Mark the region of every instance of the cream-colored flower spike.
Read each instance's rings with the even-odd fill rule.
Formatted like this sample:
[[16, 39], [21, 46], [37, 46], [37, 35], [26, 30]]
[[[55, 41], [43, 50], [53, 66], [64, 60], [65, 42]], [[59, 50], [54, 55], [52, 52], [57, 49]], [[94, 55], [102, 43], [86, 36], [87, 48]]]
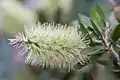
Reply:
[[27, 54], [27, 56], [25, 60], [26, 63], [35, 66], [40, 66], [54, 68], [60, 68], [73, 69], [74, 65], [75, 65], [79, 62], [82, 66], [83, 65], [90, 59], [87, 56], [83, 55], [81, 55], [80, 51], [88, 46], [87, 45], [87, 44], [89, 41], [86, 42], [85, 40], [85, 36], [80, 32], [78, 33], [77, 29], [77, 25], [76, 27], [64, 25], [56, 24], [58, 25], [46, 23], [43, 24], [39, 23], [37, 24], [35, 24], [30, 27], [25, 27], [25, 32], [23, 33], [19, 33], [16, 37], [16, 39], [8, 39], [10, 40], [10, 44], [14, 47], [15, 47], [20, 50], [18, 53], [23, 55]]

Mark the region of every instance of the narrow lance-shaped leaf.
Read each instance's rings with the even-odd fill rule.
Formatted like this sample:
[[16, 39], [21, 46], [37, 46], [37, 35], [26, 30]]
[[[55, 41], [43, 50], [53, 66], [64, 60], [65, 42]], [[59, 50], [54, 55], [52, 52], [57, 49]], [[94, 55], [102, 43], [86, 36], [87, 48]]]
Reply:
[[82, 23], [80, 23], [80, 28], [82, 31], [83, 32], [88, 35], [88, 39], [89, 38], [91, 42], [91, 46], [95, 46], [95, 44], [93, 40], [91, 35], [90, 35], [88, 31]]
[[91, 55], [95, 54], [103, 48], [103, 46], [97, 46], [95, 47], [88, 47], [82, 50], [81, 49], [81, 54]]
[[104, 21], [105, 19], [105, 15], [103, 11], [99, 5], [97, 4], [96, 3], [96, 8], [97, 12]]
[[109, 66], [113, 64], [109, 61], [105, 60], [97, 60], [97, 64], [98, 62], [100, 64], [108, 67]]
[[95, 30], [98, 35], [98, 36], [102, 36], [102, 35], [100, 31], [97, 27], [93, 20], [91, 18], [90, 21], [92, 25], [92, 26]]
[[105, 49], [104, 48], [103, 46], [97, 46], [95, 47], [90, 47], [86, 48], [81, 51], [81, 54], [85, 54], [89, 56], [90, 56], [90, 62], [86, 63], [88, 64], [82, 65], [77, 64], [75, 67], [75, 69], [77, 65], [77, 68], [81, 69], [82, 68], [88, 65], [89, 65], [94, 62], [98, 60], [96, 59], [98, 59], [106, 52], [101, 49]]
[[101, 24], [102, 22], [103, 27], [105, 27], [106, 23], [104, 19], [101, 19]]
[[120, 36], [120, 24], [116, 26], [111, 33], [111, 38], [113, 42], [118, 40]]
[[[84, 20], [85, 19], [87, 19], [87, 21], [91, 20], [87, 17], [80, 14], [78, 14], [80, 27], [78, 30], [82, 31], [86, 36], [87, 34], [87, 36], [91, 42], [91, 44], [90, 42], [91, 46], [95, 46], [95, 44], [92, 38], [92, 36], [91, 36], [86, 28], [87, 27], [84, 27], [87, 26], [85, 21], [84, 23]], [[80, 18], [85, 18], [84, 19], [82, 19]], [[84, 26], [84, 25], [84, 24], [86, 25]]]
[[94, 29], [88, 26], [88, 31], [91, 31], [94, 35], [96, 38], [97, 34]]
[[98, 15], [99, 13], [100, 19], [99, 25], [103, 28], [105, 25], [106, 16], [105, 16], [104, 12], [101, 7], [100, 7], [97, 3], [96, 8]]
[[91, 26], [90, 20], [91, 19], [83, 14], [78, 13], [79, 20], [84, 26], [85, 24], [86, 29], [88, 26]]
[[92, 25], [96, 32], [97, 32], [98, 36], [99, 38], [100, 36], [100, 38], [104, 44], [105, 46], [105, 42], [102, 36], [102, 34], [96, 25], [93, 20], [90, 19]]
[[102, 55], [106, 53], [106, 51], [99, 51], [95, 54], [91, 55], [90, 61], [91, 60], [93, 62], [94, 62], [99, 59]]
[[93, 8], [93, 9], [91, 13], [91, 18], [94, 22], [95, 24], [96, 22], [96, 26], [97, 25], [99, 30], [102, 31], [102, 27], [103, 29], [105, 25], [104, 26], [104, 21], [102, 20], [106, 20], [106, 17], [102, 9], [97, 5]]
[[94, 6], [92, 10], [90, 15], [91, 19], [96, 21], [99, 22], [100, 20], [100, 16], [97, 11], [96, 8], [96, 6]]

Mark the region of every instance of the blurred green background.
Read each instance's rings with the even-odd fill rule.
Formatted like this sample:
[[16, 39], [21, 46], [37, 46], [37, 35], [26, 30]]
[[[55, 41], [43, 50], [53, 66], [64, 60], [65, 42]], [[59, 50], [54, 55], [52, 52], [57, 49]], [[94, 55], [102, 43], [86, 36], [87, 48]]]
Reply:
[[[0, 20], [1, 18], [0, 26], [3, 28], [5, 28], [6, 32], [10, 33], [9, 35], [10, 37], [14, 35], [19, 31], [23, 31], [24, 24], [30, 24], [37, 21], [38, 20], [43, 23], [44, 22], [51, 22], [65, 24], [78, 24], [78, 13], [86, 15], [89, 17], [91, 12], [93, 11], [96, 4], [99, 4], [104, 10], [104, 11], [108, 14], [108, 18], [112, 16], [109, 16], [110, 15], [112, 15], [112, 11], [111, 11], [108, 3], [107, 0], [0, 0]], [[113, 74], [109, 74], [110, 71], [111, 70], [106, 67], [100, 66], [102, 65], [96, 64], [88, 65], [87, 68], [89, 70], [85, 70], [83, 69], [80, 71], [75, 71], [67, 72], [66, 70], [58, 69], [52, 69], [54, 70], [43, 68], [45, 69], [39, 67], [35, 67], [28, 65], [23, 64], [25, 63], [18, 63], [21, 61], [18, 61], [17, 68], [14, 73], [14, 80], [116, 80], [113, 78], [115, 78]], [[119, 0], [117, 1], [120, 2]]]

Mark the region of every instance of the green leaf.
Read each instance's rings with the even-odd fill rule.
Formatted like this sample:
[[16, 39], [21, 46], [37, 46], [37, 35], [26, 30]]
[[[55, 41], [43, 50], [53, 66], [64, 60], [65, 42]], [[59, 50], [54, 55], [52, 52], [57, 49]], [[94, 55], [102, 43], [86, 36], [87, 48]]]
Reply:
[[102, 35], [100, 31], [92, 19], [90, 19], [90, 21], [92, 25], [92, 26], [97, 34], [98, 36], [99, 38], [99, 36], [102, 37]]
[[97, 22], [101, 22], [100, 21], [101, 18], [96, 9], [96, 6], [94, 6], [92, 10], [90, 15], [91, 19]]
[[94, 22], [94, 24], [95, 22], [98, 27], [101, 32], [102, 30], [103, 29], [105, 25], [104, 26], [104, 21], [102, 20], [105, 20], [105, 15], [102, 8], [100, 8], [97, 4], [95, 7], [94, 5], [91, 13], [91, 18]]
[[104, 46], [98, 46], [94, 47], [88, 47], [82, 50], [81, 49], [81, 54], [91, 55], [95, 54], [100, 51], [103, 47]]
[[98, 52], [96, 53], [98, 54], [93, 54], [90, 59], [93, 63], [94, 62], [99, 59], [102, 55], [106, 53], [106, 51], [100, 51]]
[[86, 27], [91, 26], [90, 19], [91, 18], [89, 18], [83, 14], [78, 13], [79, 21], [86, 26]]
[[92, 63], [96, 62], [105, 52], [105, 51], [100, 50], [104, 48], [105, 47], [99, 46], [95, 46], [97, 47], [92, 47], [86, 48], [81, 51], [81, 54], [85, 54], [89, 56], [90, 56], [90, 62], [88, 62], [88, 63], [83, 65], [77, 64], [76, 64], [74, 68], [77, 69], [75, 68], [79, 69], [78, 68], [80, 69], [86, 66], [87, 66]]
[[103, 11], [100, 6], [96, 4], [96, 9], [98, 13], [103, 20], [105, 20], [105, 15]]
[[101, 19], [100, 25], [104, 27], [105, 27], [106, 23], [107, 22], [103, 19]]
[[120, 24], [118, 25], [112, 30], [111, 34], [111, 38], [113, 42], [118, 40], [120, 36]]
[[95, 44], [93, 40], [91, 35], [90, 35], [88, 31], [82, 23], [80, 23], [80, 29], [84, 34], [85, 32], [85, 36], [86, 34], [89, 39], [90, 39], [91, 43], [90, 42], [91, 46], [95, 46]]
[[93, 26], [95, 31], [97, 32], [98, 36], [98, 38], [99, 36], [102, 41], [105, 46], [106, 44], [103, 38], [102, 34], [96, 25], [93, 20], [90, 20], [92, 25]]
[[107, 60], [97, 60], [96, 62], [102, 65], [106, 66], [111, 65], [111, 62]]
[[[91, 11], [90, 17], [95, 20], [99, 18], [95, 15], [98, 15], [98, 14], [96, 10], [96, 6], [93, 6], [92, 10]], [[97, 13], [97, 14], [96, 14], [96, 13]]]

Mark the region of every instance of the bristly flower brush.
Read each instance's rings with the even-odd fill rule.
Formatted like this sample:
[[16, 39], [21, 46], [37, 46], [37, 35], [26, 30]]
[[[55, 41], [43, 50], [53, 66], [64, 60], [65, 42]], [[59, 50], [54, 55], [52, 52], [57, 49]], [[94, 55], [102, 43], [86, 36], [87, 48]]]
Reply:
[[87, 47], [87, 45], [89, 42], [88, 40], [86, 41], [84, 36], [81, 31], [78, 32], [77, 28], [79, 27], [77, 26], [73, 27], [73, 26], [62, 25], [60, 24], [54, 25], [56, 24], [43, 23], [45, 24], [37, 23], [39, 24], [35, 24], [30, 27], [25, 27], [25, 32], [21, 33], [19, 33], [16, 37], [15, 35], [15, 39], [9, 39], [12, 46], [18, 50], [18, 54], [23, 55], [21, 56], [26, 56], [25, 61], [28, 64], [30, 64], [34, 66], [40, 66], [52, 68], [58, 68], [73, 69], [74, 65], [75, 65], [78, 63], [80, 63], [82, 65], [83, 65], [89, 61], [89, 57], [80, 53], [81, 50]]

